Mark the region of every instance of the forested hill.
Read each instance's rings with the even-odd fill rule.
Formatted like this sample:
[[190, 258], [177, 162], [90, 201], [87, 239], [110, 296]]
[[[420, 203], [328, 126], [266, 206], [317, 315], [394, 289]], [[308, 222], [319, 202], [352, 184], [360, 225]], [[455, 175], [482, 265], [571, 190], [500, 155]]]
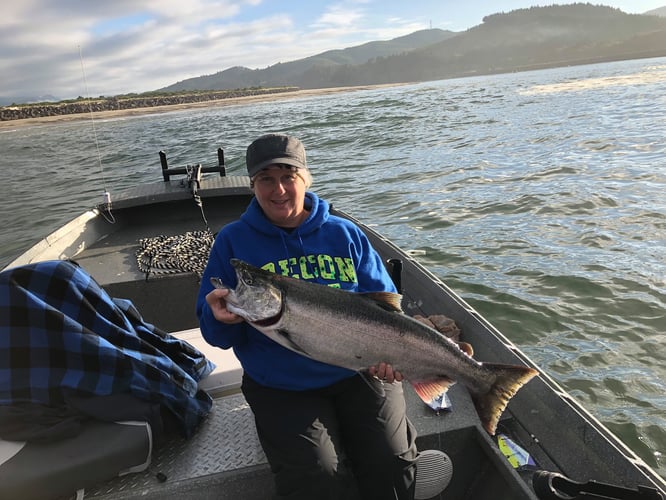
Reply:
[[243, 67], [235, 67], [210, 75], [191, 78], [159, 90], [174, 91], [208, 89], [229, 89], [255, 87], [273, 87], [293, 84], [281, 82], [299, 81], [298, 87], [311, 88], [333, 87], [337, 85], [304, 85], [303, 80], [312, 69], [331, 70], [346, 68], [353, 68], [379, 57], [385, 57], [397, 54], [408, 53], [421, 48], [427, 47], [456, 35], [454, 32], [435, 29], [419, 31], [387, 41], [376, 41], [349, 48], [326, 51], [320, 54], [294, 61], [276, 64], [261, 70], [253, 70]]
[[454, 77], [637, 58], [666, 56], [666, 18], [649, 15], [627, 14], [618, 9], [596, 5], [580, 3], [523, 9], [486, 16], [480, 25], [459, 33], [440, 30], [427, 30], [389, 41], [372, 43], [337, 51], [331, 51], [296, 61], [277, 64], [264, 69], [232, 68], [215, 74], [185, 80], [160, 90], [173, 91], [201, 89], [206, 90], [290, 85], [302, 88], [313, 88], [435, 80]]

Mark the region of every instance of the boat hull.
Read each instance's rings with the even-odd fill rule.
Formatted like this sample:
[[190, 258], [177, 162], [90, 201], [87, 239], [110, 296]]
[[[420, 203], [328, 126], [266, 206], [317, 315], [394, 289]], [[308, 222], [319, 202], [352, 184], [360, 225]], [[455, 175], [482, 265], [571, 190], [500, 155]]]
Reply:
[[[207, 229], [203, 216], [190, 191], [177, 181], [172, 180], [143, 186], [116, 199], [109, 215], [100, 207], [87, 212], [43, 240], [8, 265], [12, 267], [36, 261], [67, 258], [77, 261], [112, 296], [131, 300], [146, 320], [171, 333], [198, 328], [195, 303], [200, 278], [191, 272], [156, 273], [147, 275], [139, 270], [136, 257], [141, 237], [169, 236]], [[238, 391], [241, 370], [234, 362], [224, 361], [234, 373], [231, 384], [208, 388], [215, 397], [214, 411], [192, 440], [176, 439], [155, 448], [153, 466], [147, 471], [112, 480], [86, 492], [87, 498], [169, 498], [264, 499], [272, 487], [270, 473], [256, 436], [251, 411]], [[632, 487], [641, 484], [664, 492], [665, 481], [559, 386], [543, 371], [513, 398], [500, 422], [499, 431], [510, 435], [534, 458], [541, 469], [557, 472], [578, 481], [593, 480]], [[409, 416], [417, 429], [420, 449], [439, 448], [450, 456], [454, 469], [453, 480], [445, 492], [446, 498], [507, 500], [536, 499], [530, 483], [533, 468], [515, 469], [498, 448], [496, 441], [483, 430], [467, 391], [459, 384], [449, 391], [454, 411], [437, 414], [424, 405], [411, 389], [406, 388]], [[405, 252], [357, 220], [384, 259], [402, 262], [401, 281], [404, 311], [411, 315], [443, 314], [455, 320], [462, 333], [462, 339], [474, 346], [475, 357], [485, 362], [527, 365], [539, 369], [523, 352], [445, 284]], [[241, 215], [252, 196], [246, 177], [215, 176], [203, 179], [198, 191], [207, 224], [214, 231]], [[167, 479], [161, 483], [154, 474], [161, 472]], [[111, 214], [116, 223], [108, 222]]]

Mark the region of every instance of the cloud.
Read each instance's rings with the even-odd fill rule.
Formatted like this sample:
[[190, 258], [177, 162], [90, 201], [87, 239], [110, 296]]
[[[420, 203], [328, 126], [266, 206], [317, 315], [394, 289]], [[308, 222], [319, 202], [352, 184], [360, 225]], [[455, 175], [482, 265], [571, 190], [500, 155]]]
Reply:
[[358, 21], [364, 17], [364, 13], [362, 9], [350, 6], [349, 4], [344, 3], [342, 4], [337, 4], [327, 7], [323, 15], [318, 18], [312, 25], [315, 28], [342, 29], [352, 27], [354, 27]]
[[[426, 27], [399, 17], [391, 19], [378, 8], [377, 0], [344, 0], [328, 4], [317, 2], [242, 0], [116, 0], [109, 2], [82, 0], [14, 0], [4, 4], [0, 24], [0, 97], [53, 95], [60, 99], [89, 95], [93, 97], [154, 90], [188, 78], [215, 73], [233, 66], [242, 65], [253, 69], [310, 56], [326, 50], [341, 48], [373, 40], [393, 38]], [[80, 52], [86, 73], [87, 89], [83, 78]]]
[[59, 97], [74, 97], [85, 93], [78, 49], [82, 52], [91, 96], [151, 90], [170, 84], [177, 80], [214, 72], [239, 64], [258, 67], [292, 55], [283, 48], [288, 44], [300, 46], [292, 34], [293, 23], [287, 15], [274, 15], [244, 22], [234, 22], [233, 18], [246, 6], [258, 5], [256, 0], [247, 2], [208, 0], [117, 0], [113, 2], [63, 1], [57, 3], [46, 0], [26, 0], [9, 4], [0, 21], [0, 71], [3, 75], [0, 96], [55, 94]]

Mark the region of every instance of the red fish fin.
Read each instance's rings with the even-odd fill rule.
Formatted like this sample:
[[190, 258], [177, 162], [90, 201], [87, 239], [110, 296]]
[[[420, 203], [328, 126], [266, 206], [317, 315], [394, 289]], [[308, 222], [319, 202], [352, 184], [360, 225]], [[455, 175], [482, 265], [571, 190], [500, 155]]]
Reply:
[[483, 367], [491, 371], [495, 377], [495, 382], [487, 392], [472, 394], [472, 398], [476, 407], [477, 412], [485, 429], [490, 434], [494, 436], [500, 416], [504, 411], [509, 401], [517, 392], [522, 386], [538, 374], [538, 370], [525, 366], [483, 363]]
[[371, 300], [384, 309], [393, 312], [403, 312], [401, 305], [402, 295], [389, 292], [367, 292], [357, 294]]
[[435, 400], [440, 397], [443, 393], [447, 392], [449, 387], [455, 383], [455, 382], [447, 378], [442, 377], [435, 379], [410, 380], [410, 382], [418, 396], [422, 399], [423, 402], [430, 406], [434, 399]]

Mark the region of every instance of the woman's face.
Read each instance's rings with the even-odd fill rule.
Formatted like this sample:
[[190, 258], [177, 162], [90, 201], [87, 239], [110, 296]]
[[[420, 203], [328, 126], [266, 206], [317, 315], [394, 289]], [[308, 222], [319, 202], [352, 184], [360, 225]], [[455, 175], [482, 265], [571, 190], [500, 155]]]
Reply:
[[289, 168], [278, 165], [272, 165], [258, 173], [253, 179], [254, 193], [258, 202], [267, 218], [274, 224], [281, 227], [295, 228], [304, 221], [308, 214], [304, 207], [304, 201], [306, 188], [303, 178]]

